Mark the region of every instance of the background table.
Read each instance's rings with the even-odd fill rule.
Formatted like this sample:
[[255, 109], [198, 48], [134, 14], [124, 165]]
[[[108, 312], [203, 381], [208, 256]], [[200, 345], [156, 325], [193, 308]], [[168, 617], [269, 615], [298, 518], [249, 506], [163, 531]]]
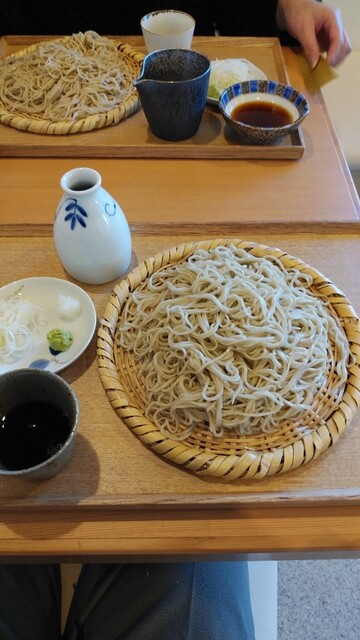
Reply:
[[[274, 222], [353, 221], [359, 219], [360, 207], [357, 193], [321, 96], [309, 94], [302, 79], [297, 52], [286, 48], [283, 53], [289, 78], [295, 88], [305, 93], [309, 100], [311, 112], [302, 127], [306, 152], [300, 160], [275, 160], [195, 159], [103, 158], [89, 158], [87, 153], [88, 137], [81, 158], [29, 158], [17, 157], [0, 157], [0, 209], [2, 221], [8, 220], [11, 224], [34, 223], [51, 223], [59, 198], [59, 181], [62, 174], [69, 169], [84, 164], [94, 167], [101, 173], [104, 185], [123, 207], [129, 221], [135, 225], [159, 223], [193, 225], [206, 222], [229, 224], [236, 222]], [[243, 38], [194, 38], [194, 47], [214, 58], [237, 57]], [[29, 38], [24, 37], [0, 39], [0, 53], [9, 53], [29, 44]], [[129, 42], [136, 50], [144, 50], [142, 37], [122, 37], [122, 41]], [[109, 128], [106, 135], [121, 140], [121, 123], [115, 127]], [[29, 204], [29, 193], [36, 197], [36, 207]]]

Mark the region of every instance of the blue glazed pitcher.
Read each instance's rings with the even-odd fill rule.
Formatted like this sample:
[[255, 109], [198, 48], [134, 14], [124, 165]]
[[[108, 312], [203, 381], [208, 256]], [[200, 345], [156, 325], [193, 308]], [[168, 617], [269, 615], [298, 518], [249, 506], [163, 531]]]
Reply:
[[206, 103], [211, 68], [209, 59], [198, 51], [183, 49], [164, 49], [152, 52], [145, 57], [140, 77], [134, 80], [134, 84], [137, 89], [143, 109], [151, 130], [158, 137], [165, 140], [178, 141], [190, 138], [195, 135], [199, 127]]

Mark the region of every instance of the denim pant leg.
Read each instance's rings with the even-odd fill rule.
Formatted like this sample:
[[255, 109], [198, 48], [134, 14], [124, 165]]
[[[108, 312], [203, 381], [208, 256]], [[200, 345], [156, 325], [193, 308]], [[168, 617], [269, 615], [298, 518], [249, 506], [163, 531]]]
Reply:
[[61, 582], [59, 565], [13, 564], [0, 564], [0, 640], [60, 640], [61, 634], [60, 626], [61, 622]]
[[228, 640], [254, 640], [254, 631], [250, 600], [247, 562], [197, 562], [187, 563], [88, 565], [84, 566], [80, 575], [69, 614], [64, 640], [217, 640], [222, 637]]

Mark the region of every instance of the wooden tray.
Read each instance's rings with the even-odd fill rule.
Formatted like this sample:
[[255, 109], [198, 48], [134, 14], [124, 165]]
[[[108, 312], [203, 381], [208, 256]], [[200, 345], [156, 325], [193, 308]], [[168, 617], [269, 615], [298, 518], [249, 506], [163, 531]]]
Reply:
[[[141, 109], [115, 126], [90, 132], [63, 136], [51, 136], [19, 131], [5, 125], [0, 125], [0, 156], [74, 157], [169, 158], [207, 158], [296, 159], [301, 158], [304, 152], [304, 145], [301, 129], [284, 139], [280, 143], [268, 147], [240, 145], [225, 124], [217, 108], [207, 105], [199, 131], [192, 139], [180, 142], [169, 142], [158, 139], [150, 131], [144, 114]], [[288, 82], [280, 44], [277, 38], [218, 38], [195, 38], [194, 48], [206, 54], [210, 59], [234, 57], [240, 57], [248, 59], [264, 71], [267, 77], [282, 82]], [[19, 41], [24, 49], [40, 39], [31, 37], [24, 39], [9, 36], [2, 41], [0, 49], [2, 55], [8, 55], [19, 49]], [[141, 38], [122, 37], [121, 40], [141, 51]]]
[[[202, 508], [256, 505], [275, 507], [285, 511], [296, 504], [317, 506], [339, 504], [342, 510], [347, 502], [360, 504], [360, 467], [357, 453], [360, 449], [360, 412], [346, 432], [314, 461], [290, 472], [268, 476], [255, 482], [251, 479], [232, 481], [190, 473], [148, 450], [120, 419], [109, 402], [98, 373], [96, 336], [84, 354], [61, 374], [72, 386], [79, 400], [80, 412], [79, 430], [73, 457], [66, 470], [45, 482], [30, 483], [18, 478], [3, 478], [0, 495], [1, 511], [13, 509], [18, 514], [24, 513], [32, 533], [40, 539], [46, 538], [44, 528], [32, 524], [37, 510], [50, 509], [57, 513], [63, 508], [72, 509], [79, 516], [84, 506], [94, 510], [93, 518], [106, 526], [111, 510], [118, 514], [128, 508], [139, 509], [142, 518], [146, 509], [174, 509], [188, 507], [196, 512]], [[343, 291], [356, 308], [360, 308], [360, 292], [358, 284], [360, 265], [360, 237], [358, 226], [316, 224], [305, 233], [301, 231], [301, 225], [282, 225], [276, 229], [264, 224], [234, 229], [233, 237], [279, 247], [290, 255], [297, 256], [323, 273]], [[28, 275], [66, 278], [56, 253], [50, 228], [32, 229], [28, 223], [22, 227], [22, 232], [14, 225], [7, 230], [0, 226], [0, 250], [2, 258], [1, 285]], [[149, 257], [163, 251], [165, 247], [211, 237], [218, 238], [219, 226], [204, 226], [201, 230], [168, 235], [154, 233], [154, 225], [142, 226], [139, 233], [133, 232], [133, 267]], [[95, 303], [98, 319], [103, 317], [112, 289], [112, 283], [104, 285], [82, 285]], [[72, 517], [62, 511], [62, 523], [56, 533], [65, 545], [72, 528]], [[88, 541], [95, 544], [95, 529], [90, 527]], [[7, 519], [6, 538], [10, 539], [11, 519]], [[76, 537], [84, 535], [82, 522], [76, 529]], [[178, 524], [174, 518], [172, 536], [178, 535]], [[16, 531], [24, 544], [24, 530], [21, 526]], [[250, 516], [245, 510], [239, 517], [245, 520]], [[26, 266], [19, 256], [26, 256]]]

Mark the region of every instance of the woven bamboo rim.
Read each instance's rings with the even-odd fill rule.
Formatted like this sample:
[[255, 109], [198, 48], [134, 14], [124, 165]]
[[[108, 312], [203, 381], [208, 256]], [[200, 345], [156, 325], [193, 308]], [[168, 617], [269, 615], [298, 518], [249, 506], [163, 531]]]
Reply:
[[[86, 117], [73, 121], [63, 121], [55, 122], [24, 114], [15, 114], [10, 111], [2, 104], [0, 98], [0, 121], [4, 124], [23, 131], [27, 131], [40, 134], [61, 135], [80, 133], [102, 128], [118, 123], [136, 111], [139, 107], [140, 103], [138, 95], [134, 86], [131, 94], [120, 104], [116, 107], [103, 113], [93, 114]], [[117, 42], [113, 41], [119, 52], [119, 58], [123, 59], [127, 66], [132, 80], [139, 76], [141, 72], [142, 62], [145, 56], [141, 53], [134, 50], [127, 44]], [[9, 56], [4, 59], [16, 58], [20, 58], [42, 46], [45, 43], [41, 42], [30, 46]], [[65, 42], [69, 39], [69, 35], [67, 37], [54, 40], [54, 42]]]
[[[350, 303], [341, 291], [320, 273], [303, 262], [278, 249], [241, 240], [229, 239], [219, 239], [185, 244], [160, 253], [144, 261], [115, 286], [98, 329], [97, 347], [99, 375], [112, 407], [132, 432], [155, 453], [175, 464], [199, 474], [231, 480], [241, 478], [258, 479], [295, 469], [313, 460], [335, 443], [345, 430], [360, 406], [360, 322]], [[130, 292], [143, 284], [149, 275], [165, 265], [177, 263], [189, 256], [197, 248], [210, 249], [219, 245], [234, 245], [260, 257], [276, 256], [286, 268], [296, 267], [300, 272], [310, 274], [313, 279], [312, 290], [328, 303], [329, 312], [338, 318], [347, 338], [354, 361], [348, 372], [348, 379], [342, 394], [334, 398], [330, 395], [335, 378], [336, 353], [330, 344], [332, 365], [328, 374], [326, 386], [318, 392], [309, 411], [303, 414], [297, 422], [283, 422], [273, 434], [244, 435], [240, 436], [236, 434], [218, 438], [211, 435], [205, 426], [198, 426], [185, 441], [175, 441], [165, 437], [153, 423], [144, 416], [146, 405], [146, 396], [137, 365], [132, 355], [116, 345], [114, 340], [117, 328], [121, 321], [123, 306]]]

